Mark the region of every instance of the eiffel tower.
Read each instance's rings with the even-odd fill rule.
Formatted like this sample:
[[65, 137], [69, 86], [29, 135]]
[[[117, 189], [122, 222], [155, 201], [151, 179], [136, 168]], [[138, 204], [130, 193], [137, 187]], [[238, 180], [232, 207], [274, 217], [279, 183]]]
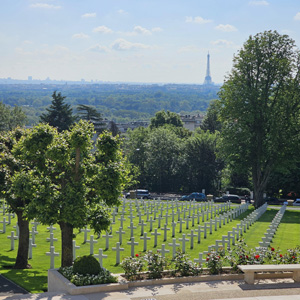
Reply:
[[210, 55], [208, 51], [207, 60], [207, 67], [206, 74], [204, 82], [204, 85], [211, 85], [213, 84], [212, 81], [210, 73]]

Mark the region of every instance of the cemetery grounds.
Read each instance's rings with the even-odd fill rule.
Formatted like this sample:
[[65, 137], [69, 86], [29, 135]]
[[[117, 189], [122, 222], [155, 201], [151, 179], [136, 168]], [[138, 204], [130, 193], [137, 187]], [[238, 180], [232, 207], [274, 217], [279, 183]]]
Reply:
[[[199, 253], [207, 252], [210, 246], [215, 244], [218, 239], [221, 246], [222, 238], [234, 229], [238, 228], [254, 211], [254, 206], [235, 205], [227, 203], [197, 202], [150, 200], [128, 200], [123, 199], [122, 204], [117, 208], [110, 208], [112, 225], [107, 233], [103, 232], [100, 237], [94, 234], [88, 227], [81, 230], [74, 229], [74, 242], [81, 248], [76, 249], [76, 256], [89, 255], [92, 251], [96, 258], [100, 250], [103, 254], [103, 266], [113, 273], [122, 273], [122, 269], [116, 262], [117, 253], [116, 249], [117, 243], [121, 243], [120, 260], [131, 255], [132, 251], [136, 254], [143, 254], [145, 247], [149, 250], [156, 251], [166, 250], [166, 256], [171, 257], [174, 250], [171, 245], [175, 240], [176, 248], [184, 249], [191, 259], [199, 259]], [[47, 291], [47, 271], [50, 267], [50, 256], [45, 254], [50, 251], [50, 228], [46, 225], [42, 225], [32, 221], [30, 225], [31, 238], [33, 233], [35, 241], [32, 250], [32, 258], [28, 260], [32, 267], [31, 269], [19, 270], [12, 269], [17, 253], [18, 240], [14, 238], [12, 243], [12, 230], [17, 235], [16, 226], [17, 218], [8, 214], [4, 200], [0, 200], [0, 273], [32, 293], [38, 293]], [[270, 246], [281, 250], [284, 254], [286, 250], [300, 245], [300, 209], [287, 207], [279, 224]], [[242, 237], [248, 247], [254, 249], [258, 246], [272, 221], [280, 208], [268, 207], [266, 211], [243, 233]], [[60, 267], [61, 254], [60, 227], [55, 223], [52, 230], [54, 236], [52, 241], [55, 251], [60, 255], [54, 258], [55, 268]], [[200, 244], [198, 232], [200, 228]], [[5, 226], [5, 233], [2, 232]]]

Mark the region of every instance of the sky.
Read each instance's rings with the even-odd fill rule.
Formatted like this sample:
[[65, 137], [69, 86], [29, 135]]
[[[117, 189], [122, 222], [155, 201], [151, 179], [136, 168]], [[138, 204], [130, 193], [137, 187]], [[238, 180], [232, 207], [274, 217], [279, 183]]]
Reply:
[[27, 79], [29, 75], [36, 79], [78, 80], [116, 82], [173, 83], [202, 84], [206, 73], [207, 54], [210, 53], [211, 74], [213, 83], [221, 84], [231, 69], [234, 56], [250, 36], [266, 30], [276, 30], [281, 34], [287, 34], [296, 41], [296, 46], [300, 47], [300, 0], [136, 0], [0, 0], [0, 78]]

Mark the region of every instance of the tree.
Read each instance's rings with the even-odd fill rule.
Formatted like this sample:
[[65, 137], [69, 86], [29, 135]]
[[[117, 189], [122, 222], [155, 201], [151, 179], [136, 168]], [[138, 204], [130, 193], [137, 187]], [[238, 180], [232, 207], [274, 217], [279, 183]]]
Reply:
[[25, 114], [21, 108], [17, 106], [16, 106], [12, 108], [11, 107], [0, 102], [0, 131], [8, 131], [12, 130], [17, 127], [25, 125], [27, 118]]
[[117, 136], [119, 134], [119, 130], [118, 127], [114, 121], [110, 121], [108, 126], [108, 130], [111, 132], [113, 136]]
[[183, 123], [178, 114], [173, 112], [168, 111], [166, 112], [163, 110], [161, 111], [156, 112], [155, 117], [151, 119], [150, 127], [151, 129], [161, 127], [159, 126], [164, 126], [165, 124], [169, 124], [174, 126], [177, 127], [183, 127]]
[[91, 122], [94, 126], [95, 129], [98, 134], [102, 132], [104, 130], [104, 126], [103, 119], [100, 113], [93, 107], [88, 105], [81, 104], [77, 106], [78, 115], [78, 119], [86, 120]]
[[184, 146], [183, 153], [182, 167], [180, 169], [183, 189], [187, 191], [200, 191], [204, 188], [209, 193], [214, 193], [217, 189], [220, 178], [220, 172], [223, 167], [223, 161], [217, 157], [216, 150], [216, 146], [218, 137], [218, 133], [203, 132], [205, 131], [198, 130], [194, 135], [187, 140]]
[[55, 90], [52, 95], [53, 100], [52, 101], [52, 105], [51, 103], [50, 108], [47, 108], [47, 113], [42, 114], [40, 117], [40, 121], [44, 123], [47, 123], [52, 126], [57, 128], [58, 131], [61, 132], [64, 130], [68, 130], [75, 120], [75, 118], [72, 114], [72, 110], [69, 104], [64, 103], [64, 101], [66, 97], [61, 95], [61, 93], [56, 94]]
[[173, 131], [166, 127], [159, 127], [159, 128], [152, 130], [149, 135], [148, 139], [145, 145], [145, 153], [146, 157], [145, 166], [145, 175], [149, 184], [153, 191], [162, 192], [167, 192], [176, 190], [178, 186], [177, 181], [177, 173], [179, 164], [178, 161], [180, 159], [181, 149], [181, 145], [180, 140], [177, 136]]
[[204, 130], [208, 130], [212, 133], [215, 133], [215, 131], [221, 131], [221, 123], [218, 119], [218, 101], [214, 100], [212, 100], [209, 106], [205, 117], [200, 127]]
[[295, 149], [299, 140], [299, 108], [300, 84], [299, 75], [300, 66], [299, 52], [295, 48], [294, 41], [286, 35], [281, 35], [275, 31], [265, 31], [254, 36], [250, 36], [238, 54], [234, 57], [232, 70], [221, 89], [220, 94], [220, 113], [222, 124], [222, 138], [220, 142], [220, 147], [228, 163], [232, 163], [242, 169], [251, 171], [254, 193], [255, 207], [260, 206], [263, 202], [263, 194], [270, 177], [271, 171], [287, 168], [292, 164], [295, 157]]
[[0, 191], [3, 197], [6, 201], [8, 203], [10, 212], [16, 213], [18, 221], [19, 231], [19, 237], [18, 250], [16, 260], [14, 267], [16, 269], [24, 269], [29, 267], [28, 260], [29, 234], [29, 220], [26, 214], [28, 207], [32, 197], [32, 185], [27, 182], [32, 180], [32, 175], [30, 166], [25, 164], [24, 161], [19, 160], [18, 154], [14, 150], [14, 146], [25, 133], [23, 130], [17, 129], [13, 131], [2, 133], [0, 137], [0, 148], [1, 152], [0, 159]]
[[[53, 224], [58, 223], [61, 229], [62, 252], [61, 261], [62, 266], [72, 266], [72, 241], [74, 228], [82, 228], [86, 225], [90, 225], [98, 234], [109, 226], [109, 217], [106, 208], [118, 204], [128, 171], [125, 166], [120, 147], [120, 140], [105, 132], [100, 135], [96, 143], [96, 150], [92, 152], [93, 146], [92, 136], [94, 132], [92, 123], [80, 120], [68, 131], [59, 132], [54, 128], [46, 124], [41, 124], [33, 129], [28, 135], [17, 144], [18, 149], [24, 161], [32, 162], [39, 158], [36, 162], [35, 179], [38, 185], [29, 210], [29, 214], [36, 217], [42, 224]], [[38, 154], [40, 147], [48, 149], [41, 158]]]

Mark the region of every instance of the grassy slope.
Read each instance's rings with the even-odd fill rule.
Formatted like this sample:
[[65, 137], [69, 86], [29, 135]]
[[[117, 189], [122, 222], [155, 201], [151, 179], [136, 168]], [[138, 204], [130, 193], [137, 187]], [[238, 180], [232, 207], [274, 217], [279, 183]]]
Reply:
[[[46, 240], [49, 236], [46, 226], [38, 225], [38, 230], [39, 234], [36, 237], [37, 248], [33, 248], [33, 259], [29, 261], [33, 268], [29, 270], [15, 270], [7, 268], [7, 266], [12, 266], [16, 256], [17, 250], [10, 251], [10, 241], [7, 237], [16, 221], [14, 218], [12, 224], [8, 226], [6, 234], [0, 234], [0, 241], [1, 245], [0, 256], [0, 272], [7, 277], [33, 293], [44, 291], [47, 289], [47, 269], [49, 268], [50, 258], [44, 254], [49, 250], [49, 244]], [[242, 219], [250, 213], [254, 209], [249, 210], [236, 219], [215, 231], [206, 239], [202, 239], [201, 244], [197, 244], [195, 237], [194, 249], [189, 249], [189, 241], [187, 244], [187, 251], [191, 258], [197, 258], [199, 252], [206, 251], [208, 246], [214, 244], [215, 239], [219, 239], [224, 235]], [[299, 235], [300, 211], [296, 212], [291, 212], [287, 211], [274, 241], [275, 247], [277, 236], [281, 239], [282, 244], [287, 243], [288, 247], [293, 247], [297, 245], [297, 240], [293, 242], [285, 232], [294, 232]], [[266, 214], [259, 219], [244, 236], [245, 240], [251, 248], [256, 247], [266, 229], [269, 225], [277, 211], [275, 210], [268, 210]], [[121, 268], [115, 265], [115, 261], [116, 253], [111, 248], [115, 246], [119, 236], [115, 233], [120, 225], [118, 220], [113, 227], [113, 238], [110, 239], [110, 250], [104, 252], [109, 256], [104, 261], [104, 266], [112, 272], [117, 273], [122, 272]], [[130, 246], [126, 245], [129, 240], [130, 230], [126, 229], [129, 224], [129, 218], [125, 218], [124, 229], [126, 233], [123, 237], [123, 246], [126, 250], [121, 253], [121, 259], [130, 255]], [[161, 247], [161, 244], [165, 243], [167, 248], [171, 249], [167, 244], [172, 241], [171, 230], [168, 233], [168, 238], [166, 242], [163, 242], [163, 230], [158, 230], [161, 234], [158, 239], [158, 247], [153, 249], [153, 243], [154, 239], [152, 235], [148, 234], [152, 238], [148, 243], [148, 248], [155, 251]], [[76, 254], [81, 255], [89, 254], [90, 248], [89, 244], [83, 244], [84, 233], [78, 233], [76, 239], [76, 244], [81, 247]], [[140, 244], [134, 248], [136, 253], [141, 253], [143, 249], [143, 240], [140, 240], [140, 226], [137, 226], [138, 218], [134, 219], [134, 225], [138, 227], [135, 230], [135, 240]], [[54, 243], [55, 247], [55, 251], [61, 253], [59, 225], [56, 225], [55, 237], [59, 240]], [[98, 248], [105, 248], [105, 239], [101, 237], [98, 241], [94, 248], [94, 253], [98, 253]], [[55, 266], [60, 267], [60, 257], [55, 259]], [[184, 224], [184, 228], [183, 233], [189, 233], [191, 228], [187, 231]], [[145, 231], [149, 233], [149, 222], [146, 227]], [[176, 236], [178, 244], [178, 238], [182, 236], [177, 233]], [[285, 220], [293, 220], [293, 222], [285, 223]], [[179, 230], [179, 225], [176, 226], [176, 233]], [[170, 225], [171, 218], [169, 218], [169, 229]], [[15, 248], [17, 249], [17, 242]]]

